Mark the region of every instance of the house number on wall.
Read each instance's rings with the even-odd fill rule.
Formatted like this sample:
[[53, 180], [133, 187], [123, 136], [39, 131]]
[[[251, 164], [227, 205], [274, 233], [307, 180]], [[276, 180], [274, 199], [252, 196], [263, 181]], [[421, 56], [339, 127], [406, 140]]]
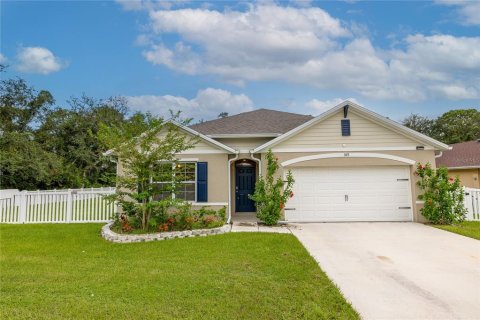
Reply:
[[344, 157], [349, 157], [351, 155], [348, 153], [344, 153]]

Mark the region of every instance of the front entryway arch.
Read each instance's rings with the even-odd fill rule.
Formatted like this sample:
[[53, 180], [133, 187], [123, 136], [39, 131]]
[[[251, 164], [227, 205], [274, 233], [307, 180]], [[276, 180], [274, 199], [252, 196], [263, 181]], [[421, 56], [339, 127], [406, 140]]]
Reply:
[[304, 156], [288, 160], [281, 163], [283, 167], [301, 162], [321, 159], [344, 158], [372, 158], [392, 160], [408, 165], [412, 165], [416, 163], [415, 160], [410, 159], [398, 156], [387, 154], [378, 153], [360, 152], [343, 152], [341, 153], [333, 153], [319, 154]]

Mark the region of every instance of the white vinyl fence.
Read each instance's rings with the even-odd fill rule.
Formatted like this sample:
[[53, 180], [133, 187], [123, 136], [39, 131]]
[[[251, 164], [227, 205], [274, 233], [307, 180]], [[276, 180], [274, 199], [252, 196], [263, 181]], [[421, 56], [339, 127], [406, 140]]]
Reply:
[[480, 189], [467, 188], [463, 188], [465, 189], [465, 196], [464, 201], [467, 212], [466, 220], [471, 221], [480, 221]]
[[93, 188], [89, 189], [78, 189], [35, 191], [1, 190], [0, 194], [0, 223], [72, 223], [95, 222], [104, 222], [109, 221], [113, 218], [115, 211], [115, 205], [112, 201], [105, 199], [105, 196], [115, 192], [115, 188]]

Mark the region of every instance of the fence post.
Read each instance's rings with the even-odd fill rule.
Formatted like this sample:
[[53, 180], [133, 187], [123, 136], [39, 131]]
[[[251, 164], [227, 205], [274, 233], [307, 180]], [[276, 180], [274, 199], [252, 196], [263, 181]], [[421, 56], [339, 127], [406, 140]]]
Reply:
[[27, 212], [27, 191], [21, 191], [20, 193], [20, 197], [18, 222], [20, 223], [24, 223], [26, 222]]
[[69, 223], [72, 221], [72, 202], [73, 198], [72, 195], [73, 191], [70, 189], [68, 189], [67, 202], [67, 203], [66, 222]]

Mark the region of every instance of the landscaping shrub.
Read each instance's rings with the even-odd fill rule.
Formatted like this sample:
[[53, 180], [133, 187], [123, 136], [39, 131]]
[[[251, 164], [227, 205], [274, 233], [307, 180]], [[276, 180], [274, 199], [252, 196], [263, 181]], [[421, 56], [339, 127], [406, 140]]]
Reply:
[[137, 214], [138, 209], [133, 206], [124, 209], [123, 214], [120, 215], [118, 220], [114, 224], [112, 228], [115, 232], [125, 233], [166, 232], [220, 227], [224, 225], [226, 220], [226, 208], [224, 207], [218, 210], [211, 209], [203, 207], [194, 211], [190, 203], [182, 201], [171, 201], [168, 206], [164, 205], [159, 205], [152, 209], [153, 215], [146, 230], [142, 229], [141, 216]]
[[257, 218], [267, 225], [273, 225], [277, 224], [281, 216], [281, 212], [289, 198], [293, 197], [292, 189], [294, 181], [293, 177], [290, 171], [287, 172], [286, 181], [283, 181], [282, 177], [277, 177], [275, 180], [275, 176], [279, 167], [278, 160], [273, 154], [271, 150], [269, 150], [266, 155], [267, 163], [267, 173], [265, 178], [261, 177], [256, 184], [254, 194], [249, 197], [256, 202]]
[[447, 225], [460, 222], [465, 219], [466, 211], [464, 204], [464, 192], [458, 177], [454, 178], [449, 178], [447, 168], [432, 169], [429, 163], [422, 165], [418, 162], [415, 174], [421, 178], [417, 183], [423, 193], [417, 197], [424, 202], [424, 206], [421, 210], [422, 215], [432, 223], [436, 224]]

